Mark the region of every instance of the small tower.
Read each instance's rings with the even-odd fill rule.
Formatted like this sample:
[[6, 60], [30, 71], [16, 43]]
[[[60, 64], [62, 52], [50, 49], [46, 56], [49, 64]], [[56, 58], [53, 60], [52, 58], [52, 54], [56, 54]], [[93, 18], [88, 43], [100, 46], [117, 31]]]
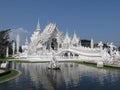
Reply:
[[19, 45], [20, 41], [20, 37], [19, 34], [17, 34], [16, 39], [16, 43], [17, 53], [19, 53], [19, 47], [20, 43]]
[[13, 55], [14, 57], [15, 51], [15, 44], [14, 40], [12, 44]]
[[91, 40], [91, 49], [95, 48], [94, 47], [94, 42], [92, 38]]

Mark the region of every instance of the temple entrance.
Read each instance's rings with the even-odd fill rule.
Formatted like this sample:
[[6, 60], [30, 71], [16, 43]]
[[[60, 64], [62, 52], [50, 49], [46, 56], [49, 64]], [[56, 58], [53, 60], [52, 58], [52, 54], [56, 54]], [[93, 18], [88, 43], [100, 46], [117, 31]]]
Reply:
[[53, 50], [57, 50], [58, 46], [57, 39], [55, 38], [53, 38], [51, 43], [51, 47]]

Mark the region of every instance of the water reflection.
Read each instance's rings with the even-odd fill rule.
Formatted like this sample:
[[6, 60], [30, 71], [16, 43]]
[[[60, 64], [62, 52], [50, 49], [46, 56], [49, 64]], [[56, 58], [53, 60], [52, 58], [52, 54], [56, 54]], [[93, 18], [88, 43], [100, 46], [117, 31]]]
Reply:
[[[98, 90], [96, 89], [100, 90], [100, 89], [104, 90], [109, 89], [113, 90], [118, 89], [120, 90], [120, 88], [118, 84], [120, 83], [120, 71], [118, 70], [103, 69], [99, 69], [97, 68], [84, 65], [73, 63], [60, 63], [61, 69], [60, 71], [50, 70], [49, 70], [46, 68], [48, 64], [46, 63], [25, 63], [19, 64], [21, 63], [18, 63], [14, 64], [14, 66], [15, 68], [20, 70], [22, 71], [22, 75], [14, 80], [1, 84], [0, 85], [0, 90], [8, 90], [8, 88], [11, 90], [17, 90], [15, 89], [22, 90], [76, 90], [74, 89], [79, 90], [89, 90], [87, 89]], [[8, 87], [3, 87], [3, 86], [7, 86]]]
[[32, 81], [33, 81], [35, 86], [38, 87], [39, 87], [40, 84], [42, 84], [43, 88], [47, 90], [54, 90], [58, 88], [64, 84], [65, 84], [66, 89], [68, 87], [69, 89], [69, 86], [76, 87], [80, 85], [80, 83], [84, 82], [84, 80], [89, 82], [86, 83], [94, 82], [92, 83], [96, 82], [101, 85], [104, 85], [106, 82], [107, 81], [110, 83], [108, 84], [116, 82], [118, 79], [119, 74], [120, 76], [120, 72], [118, 71], [114, 71], [102, 69], [100, 69], [88, 66], [78, 64], [74, 63], [61, 63], [61, 71], [50, 70], [46, 69], [47, 65], [46, 63], [41, 63], [43, 64], [37, 63], [30, 63], [28, 64], [22, 64], [22, 68], [23, 67], [25, 68], [25, 72], [28, 72]]

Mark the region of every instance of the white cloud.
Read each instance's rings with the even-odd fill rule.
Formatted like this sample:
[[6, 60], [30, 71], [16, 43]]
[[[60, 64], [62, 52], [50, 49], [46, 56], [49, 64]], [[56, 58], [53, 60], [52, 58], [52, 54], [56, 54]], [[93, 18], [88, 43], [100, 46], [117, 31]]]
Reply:
[[20, 37], [20, 45], [23, 45], [25, 42], [26, 36], [28, 39], [29, 34], [28, 31], [22, 28], [18, 28], [16, 29], [12, 29], [10, 33], [10, 40], [16, 40], [16, 37], [18, 33]]

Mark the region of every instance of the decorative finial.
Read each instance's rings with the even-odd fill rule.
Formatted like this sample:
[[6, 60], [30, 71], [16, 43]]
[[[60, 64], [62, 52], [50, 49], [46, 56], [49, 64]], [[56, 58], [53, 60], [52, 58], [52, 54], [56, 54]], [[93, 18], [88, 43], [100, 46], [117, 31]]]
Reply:
[[40, 31], [40, 29], [39, 18], [38, 19], [38, 23], [37, 24], [36, 31]]

